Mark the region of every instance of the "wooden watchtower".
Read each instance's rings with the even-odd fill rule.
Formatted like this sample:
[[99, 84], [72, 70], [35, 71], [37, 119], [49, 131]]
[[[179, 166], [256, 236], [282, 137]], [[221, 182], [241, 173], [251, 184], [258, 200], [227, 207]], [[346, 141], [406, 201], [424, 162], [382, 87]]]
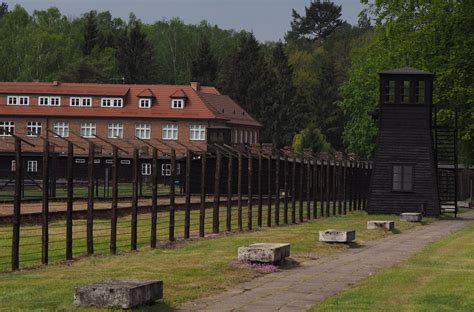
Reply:
[[375, 155], [369, 193], [367, 211], [371, 213], [383, 213], [398, 214], [404, 212], [423, 212], [427, 215], [440, 215], [440, 209], [437, 179], [437, 164], [433, 138], [432, 109], [433, 74], [412, 68], [402, 68], [380, 72], [380, 92], [379, 109], [374, 115], [378, 122], [379, 131], [377, 139]]

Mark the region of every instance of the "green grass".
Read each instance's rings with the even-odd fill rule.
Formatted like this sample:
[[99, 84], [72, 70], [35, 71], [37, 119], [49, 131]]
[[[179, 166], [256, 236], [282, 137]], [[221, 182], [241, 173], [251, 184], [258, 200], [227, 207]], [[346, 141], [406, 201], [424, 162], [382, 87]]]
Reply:
[[[0, 274], [0, 306], [13, 310], [59, 310], [66, 311], [80, 309], [72, 305], [74, 287], [98, 281], [116, 278], [160, 279], [165, 282], [164, 303], [144, 310], [164, 309], [175, 306], [179, 303], [222, 291], [225, 287], [249, 280], [258, 274], [248, 269], [231, 267], [228, 263], [236, 258], [237, 247], [256, 242], [290, 242], [292, 246], [292, 257], [301, 262], [310, 261], [303, 256], [312, 255], [325, 255], [340, 251], [349, 247], [345, 245], [336, 245], [324, 244], [317, 241], [317, 234], [319, 230], [330, 228], [356, 228], [358, 243], [392, 234], [391, 232], [366, 230], [366, 222], [370, 219], [390, 219], [394, 216], [369, 216], [359, 211], [347, 215], [320, 219], [295, 225], [266, 228], [250, 232], [226, 234], [209, 239], [196, 239], [179, 242], [167, 247], [163, 247], [153, 250], [143, 247], [137, 252], [130, 252], [115, 256], [102, 255], [83, 258], [77, 261], [52, 265], [31, 270]], [[412, 223], [399, 223], [398, 230], [402, 231], [421, 225]], [[146, 245], [144, 240], [141, 245]]]
[[474, 311], [474, 225], [473, 225], [429, 245], [421, 252], [401, 264], [366, 279], [353, 288], [336, 295], [314, 307], [309, 311]]

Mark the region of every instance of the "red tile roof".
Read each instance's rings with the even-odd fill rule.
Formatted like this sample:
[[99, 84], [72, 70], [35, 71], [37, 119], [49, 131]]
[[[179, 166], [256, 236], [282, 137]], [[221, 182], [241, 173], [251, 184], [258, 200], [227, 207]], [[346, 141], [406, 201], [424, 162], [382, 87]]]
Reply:
[[136, 95], [139, 97], [154, 97], [154, 95], [150, 89], [149, 88], [145, 88], [145, 89]]
[[[255, 120], [236, 103], [227, 96], [221, 95], [215, 87], [201, 86], [198, 93], [189, 85], [130, 85], [75, 83], [60, 83], [56, 86], [52, 83], [36, 82], [0, 82], [0, 96], [12, 94], [17, 95], [23, 94], [28, 95], [52, 95], [73, 96], [124, 97], [124, 108], [109, 108], [101, 107], [95, 104], [91, 107], [71, 107], [68, 100], [63, 99], [60, 107], [31, 105], [25, 106], [11, 106], [0, 102], [0, 115], [21, 116], [33, 115], [37, 116], [92, 117], [114, 117], [192, 119], [223, 120], [231, 124], [238, 124], [256, 126], [262, 126]], [[150, 109], [138, 108], [139, 96], [146, 96], [143, 94], [151, 94], [157, 99]], [[170, 103], [171, 98], [178, 95], [187, 97], [185, 109], [172, 109]]]
[[181, 89], [179, 89], [170, 96], [172, 98], [187, 98], [187, 96], [185, 92]]

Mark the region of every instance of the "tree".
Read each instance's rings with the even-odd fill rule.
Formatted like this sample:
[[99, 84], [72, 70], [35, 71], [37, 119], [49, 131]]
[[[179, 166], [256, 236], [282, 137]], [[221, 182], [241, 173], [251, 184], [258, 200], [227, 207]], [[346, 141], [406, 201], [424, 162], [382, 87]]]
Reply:
[[2, 2], [0, 5], [0, 19], [8, 13], [8, 4], [6, 2]]
[[216, 80], [217, 74], [217, 62], [210, 48], [210, 44], [207, 37], [203, 37], [197, 53], [197, 56], [193, 59], [191, 67], [191, 76], [193, 81], [199, 82], [205, 85], [214, 85]]
[[327, 152], [331, 151], [331, 146], [326, 140], [325, 136], [321, 132], [319, 128], [313, 123], [308, 126], [308, 127], [304, 129], [294, 136], [293, 143], [293, 149], [298, 153], [302, 153], [305, 148], [311, 148], [315, 152]]
[[97, 15], [97, 11], [89, 11], [91, 12], [85, 14], [84, 17], [84, 43], [83, 52], [86, 56], [87, 55], [91, 54], [92, 50], [96, 45], [98, 41]]
[[137, 20], [132, 20], [128, 34], [123, 37], [122, 42], [117, 51], [117, 60], [119, 68], [127, 83], [150, 83], [157, 80], [158, 72], [158, 66], [156, 60], [155, 50], [147, 38], [146, 34], [141, 31], [141, 22]]
[[433, 72], [436, 76], [433, 97], [434, 103], [438, 111], [438, 119], [452, 125], [455, 121], [449, 116], [454, 116], [453, 110], [459, 111], [460, 143], [464, 163], [472, 163], [474, 156], [474, 77], [474, 53], [472, 47], [474, 43], [472, 16], [474, 5], [473, 1], [430, 1], [426, 0], [414, 2], [407, 0], [396, 1], [383, 0], [377, 1], [371, 12], [375, 18], [376, 24], [374, 31], [369, 33], [356, 43], [352, 52], [352, 63], [348, 79], [341, 88], [342, 98], [340, 105], [350, 120], [344, 131], [344, 141], [349, 150], [363, 156], [371, 156], [377, 130], [367, 113], [377, 106], [379, 89], [377, 72], [384, 69], [410, 66]]
[[291, 31], [288, 32], [287, 37], [288, 41], [293, 40], [315, 42], [317, 41], [322, 42], [339, 26], [343, 23], [341, 16], [341, 7], [328, 0], [312, 0], [309, 7], [305, 7], [305, 14], [303, 17], [293, 9], [292, 14]]

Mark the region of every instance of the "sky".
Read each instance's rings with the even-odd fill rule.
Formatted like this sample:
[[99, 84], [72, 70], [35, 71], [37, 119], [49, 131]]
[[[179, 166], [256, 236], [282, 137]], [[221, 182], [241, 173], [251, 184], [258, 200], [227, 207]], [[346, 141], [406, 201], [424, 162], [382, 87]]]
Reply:
[[[283, 38], [285, 34], [290, 28], [291, 14], [293, 7], [300, 14], [304, 13], [304, 7], [309, 5], [310, 0], [129, 0], [125, 1], [121, 0], [29, 0], [17, 1], [1, 0], [8, 3], [11, 10], [17, 3], [31, 13], [35, 10], [42, 10], [52, 7], [58, 7], [65, 16], [77, 17], [91, 10], [104, 11], [109, 10], [114, 17], [120, 17], [127, 20], [130, 12], [132, 12], [145, 23], [150, 23], [160, 20], [178, 17], [185, 22], [194, 24], [204, 20], [217, 25], [221, 28], [228, 29], [252, 31], [259, 41], [275, 41]], [[342, 18], [352, 24], [357, 24], [358, 14], [364, 7], [359, 0], [333, 0], [337, 4], [342, 5]]]

